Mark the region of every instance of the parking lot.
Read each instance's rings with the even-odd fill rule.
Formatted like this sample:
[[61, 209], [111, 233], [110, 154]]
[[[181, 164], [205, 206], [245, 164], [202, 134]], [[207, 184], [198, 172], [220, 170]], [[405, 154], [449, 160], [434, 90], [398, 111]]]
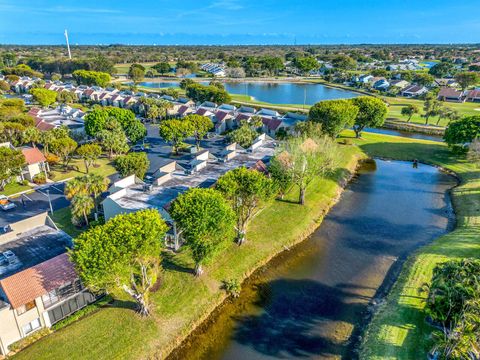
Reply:
[[36, 189], [34, 192], [10, 199], [16, 206], [16, 208], [6, 211], [0, 211], [0, 227], [6, 226], [8, 224], [16, 222], [30, 217], [46, 211], [50, 211], [50, 201], [54, 211], [68, 206], [69, 202], [64, 195], [64, 183], [54, 183], [56, 184], [46, 185]]

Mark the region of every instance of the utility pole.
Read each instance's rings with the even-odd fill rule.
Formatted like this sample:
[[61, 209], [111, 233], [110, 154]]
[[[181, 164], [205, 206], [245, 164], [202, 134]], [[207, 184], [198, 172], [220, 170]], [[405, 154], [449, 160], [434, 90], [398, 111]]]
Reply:
[[68, 52], [68, 56], [70, 61], [72, 58], [69, 44], [68, 33], [66, 28], [64, 34], [65, 35]]

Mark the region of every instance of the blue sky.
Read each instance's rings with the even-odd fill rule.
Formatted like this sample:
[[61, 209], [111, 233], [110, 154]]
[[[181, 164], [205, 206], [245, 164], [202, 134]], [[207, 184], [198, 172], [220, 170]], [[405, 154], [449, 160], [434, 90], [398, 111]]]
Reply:
[[74, 1], [0, 0], [0, 44], [63, 44], [63, 30], [68, 28], [71, 44], [109, 44], [113, 43], [140, 44], [293, 44], [296, 39], [297, 44], [380, 43], [480, 43], [480, 5], [477, 0], [422, 0], [302, 0], [155, 0], [142, 1], [78, 0]]

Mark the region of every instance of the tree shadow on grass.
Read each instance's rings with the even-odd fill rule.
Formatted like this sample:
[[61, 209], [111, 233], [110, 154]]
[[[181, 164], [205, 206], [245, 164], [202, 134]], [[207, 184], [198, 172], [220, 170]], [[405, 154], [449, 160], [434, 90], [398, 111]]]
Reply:
[[164, 269], [168, 271], [173, 271], [186, 273], [190, 274], [194, 274], [194, 269], [181, 261], [180, 257], [171, 252], [166, 252], [162, 253], [162, 262], [161, 264]]

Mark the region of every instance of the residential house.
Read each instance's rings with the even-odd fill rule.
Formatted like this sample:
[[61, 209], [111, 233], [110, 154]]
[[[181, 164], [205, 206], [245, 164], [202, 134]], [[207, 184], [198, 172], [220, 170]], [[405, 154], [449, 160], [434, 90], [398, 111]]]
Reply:
[[48, 163], [45, 158], [41, 151], [37, 148], [23, 147], [20, 149], [25, 158], [26, 165], [22, 171], [21, 177], [26, 179], [31, 182], [32, 182], [36, 175], [43, 174], [48, 178], [48, 172], [50, 171]]
[[390, 82], [390, 85], [393, 87], [400, 89], [404, 89], [411, 84], [408, 81], [399, 79], [398, 80], [394, 80]]
[[412, 85], [408, 86], [402, 90], [401, 91], [401, 95], [405, 97], [411, 98], [420, 96], [428, 92], [428, 90], [426, 87], [417, 85]]
[[459, 85], [456, 81], [455, 79], [435, 79], [434, 85], [441, 87], [448, 87], [457, 88]]
[[471, 90], [467, 92], [466, 101], [473, 102], [480, 102], [480, 89], [474, 89], [476, 90]]
[[438, 100], [449, 102], [464, 102], [466, 98], [466, 97], [463, 91], [459, 91], [455, 89], [447, 87], [442, 87], [444, 88], [441, 88], [439, 93], [438, 96]]
[[97, 298], [84, 288], [77, 275], [74, 267], [65, 251], [72, 246], [72, 240], [70, 236], [58, 229], [45, 212], [18, 222], [6, 225], [4, 233], [0, 234], [0, 355], [7, 355], [12, 344], [32, 334], [38, 330], [52, 325], [92, 302]]
[[381, 91], [386, 91], [390, 87], [390, 83], [384, 78], [381, 78], [374, 82], [372, 86], [373, 86], [374, 89]]

